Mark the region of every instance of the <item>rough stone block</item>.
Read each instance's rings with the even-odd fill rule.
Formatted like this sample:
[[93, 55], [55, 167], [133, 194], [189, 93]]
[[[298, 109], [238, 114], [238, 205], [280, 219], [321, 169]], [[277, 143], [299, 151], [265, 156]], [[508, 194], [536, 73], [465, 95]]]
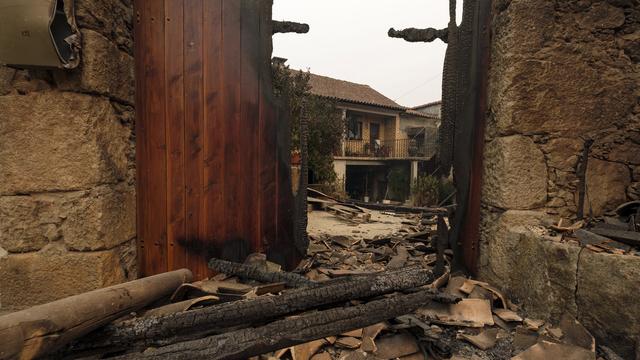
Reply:
[[[585, 202], [584, 213], [588, 215], [591, 207], [594, 216], [598, 216], [602, 215], [607, 211], [613, 210], [628, 199], [626, 194], [628, 186], [631, 184], [631, 172], [629, 168], [622, 164], [605, 161], [597, 159], [589, 159], [586, 176], [587, 182], [587, 197]], [[577, 204], [578, 195], [576, 191], [575, 198], [575, 204]]]
[[633, 79], [615, 69], [608, 69], [609, 74], [604, 74], [605, 70], [588, 65], [588, 59], [568, 52], [555, 55], [553, 61], [535, 60], [525, 60], [511, 63], [511, 68], [504, 72], [501, 81], [505, 81], [504, 92], [496, 94], [497, 100], [493, 107], [495, 114], [495, 131], [500, 134], [520, 133], [524, 134], [547, 133], [569, 136], [607, 128], [614, 122], [623, 120], [634, 106], [636, 97], [635, 92], [637, 85]]
[[596, 337], [598, 341], [604, 343], [613, 348], [624, 358], [632, 358], [634, 342], [639, 340], [632, 335], [640, 335], [640, 306], [638, 306], [638, 291], [640, 287], [640, 257], [634, 256], [624, 256], [590, 252], [585, 250], [581, 255], [578, 270], [577, 302], [579, 313], [579, 319]]
[[49, 243], [59, 240], [62, 236], [60, 226], [65, 217], [65, 212], [58, 203], [59, 196], [40, 195], [36, 196], [14, 196], [0, 197], [0, 231], [0, 246], [11, 252], [28, 252], [40, 250]]
[[40, 69], [31, 69], [29, 70], [18, 70], [15, 74], [11, 86], [16, 93], [23, 95], [36, 92], [40, 92], [50, 90], [53, 82], [51, 74], [48, 71]]
[[[498, 8], [494, 26], [495, 28], [495, 39], [492, 44], [494, 53], [496, 51], [499, 55], [518, 56], [525, 57], [543, 47], [545, 42], [545, 33], [553, 32], [555, 9], [553, 3], [546, 1], [514, 0], [509, 0], [507, 6], [500, 6], [500, 2], [494, 2]], [[500, 62], [495, 65], [501, 66]]]
[[495, 214], [489, 211], [484, 210], [482, 214], [481, 243], [483, 247], [480, 255], [482, 264], [487, 264], [481, 271], [485, 278], [492, 278], [497, 282], [505, 284], [508, 283], [513, 268], [517, 266], [517, 259], [513, 256], [518, 250], [522, 233], [533, 227], [538, 227], [550, 221], [546, 213], [534, 211], [510, 210], [500, 214]]
[[116, 43], [121, 48], [125, 50], [132, 55], [133, 51], [133, 5], [131, 0], [103, 0], [99, 1], [91, 0], [76, 0], [76, 19], [79, 27], [83, 29], [90, 29], [98, 32]]
[[15, 75], [16, 70], [5, 66], [0, 66], [0, 96], [8, 94], [12, 89], [11, 83]]
[[39, 250], [48, 244], [62, 239], [68, 249], [82, 251], [111, 249], [135, 237], [135, 196], [133, 187], [122, 184], [115, 187], [104, 186], [88, 191], [52, 194], [39, 194], [28, 196], [14, 196], [0, 197], [0, 218], [4, 219], [0, 225], [0, 246], [13, 253], [35, 251]]
[[607, 157], [610, 161], [620, 162], [628, 164], [639, 165], [640, 163], [640, 144], [635, 143], [628, 139], [625, 139], [625, 141], [621, 143], [613, 144], [612, 148]]
[[109, 249], [121, 244], [135, 237], [136, 231], [136, 201], [134, 188], [123, 184], [115, 188], [101, 187], [86, 193], [81, 197], [68, 204], [69, 209], [68, 216], [61, 228], [65, 244], [69, 249], [83, 251]]
[[533, 134], [548, 133], [567, 137], [607, 128], [625, 121], [636, 103], [639, 85], [633, 63], [629, 59], [618, 56], [619, 50], [612, 46], [612, 41], [600, 40], [593, 34], [593, 30], [618, 24], [625, 16], [620, 17], [620, 9], [602, 4], [591, 10], [587, 7], [584, 11], [558, 10], [554, 2], [545, 1], [513, 0], [506, 9], [499, 14], [494, 22], [494, 38], [492, 48], [492, 65], [489, 89], [490, 106], [494, 115], [488, 126], [487, 134]]
[[88, 253], [68, 252], [62, 244], [50, 244], [39, 252], [22, 254], [12, 254], [0, 259], [0, 306], [3, 310], [16, 310], [56, 300], [65, 297], [120, 283], [126, 280], [125, 271], [121, 264], [118, 250]]
[[133, 57], [122, 51], [111, 41], [97, 32], [90, 30], [82, 30], [82, 37], [83, 49], [80, 67], [72, 71], [59, 70], [54, 72], [54, 77], [59, 88], [63, 90], [96, 93], [111, 97], [120, 101], [130, 104], [134, 103], [135, 84], [134, 79], [134, 62]]
[[573, 170], [575, 167], [582, 153], [584, 146], [584, 141], [574, 138], [556, 138], [550, 140], [541, 146], [548, 159], [547, 163], [549, 167], [551, 167], [563, 170]]
[[51, 191], [78, 190], [92, 187], [98, 184], [115, 183], [125, 178], [127, 170], [127, 153], [129, 144], [130, 130], [116, 119], [113, 108], [107, 99], [88, 95], [50, 91], [25, 95], [8, 95], [0, 97], [0, 109], [2, 109], [2, 120], [0, 126], [0, 194], [7, 195]]
[[480, 270], [480, 277], [492, 283], [507, 292], [512, 299], [522, 302], [529, 316], [546, 319], [556, 319], [566, 312], [576, 315], [577, 311], [574, 294], [576, 283], [576, 275], [579, 247], [551, 240], [533, 227], [522, 226], [523, 223], [540, 221], [544, 216], [536, 212], [506, 212], [493, 230], [483, 233], [483, 238], [488, 240], [487, 253], [481, 256], [488, 258], [488, 266]]
[[625, 22], [625, 15], [623, 9], [604, 2], [599, 2], [592, 5], [583, 17], [583, 20], [580, 24], [583, 28], [591, 30], [592, 29], [614, 29], [622, 26]]
[[531, 139], [521, 136], [510, 136], [498, 138], [486, 145], [485, 153], [483, 194], [485, 203], [503, 209], [517, 209], [521, 210], [532, 209], [542, 206], [546, 203], [547, 195], [547, 181], [548, 175], [544, 155]]

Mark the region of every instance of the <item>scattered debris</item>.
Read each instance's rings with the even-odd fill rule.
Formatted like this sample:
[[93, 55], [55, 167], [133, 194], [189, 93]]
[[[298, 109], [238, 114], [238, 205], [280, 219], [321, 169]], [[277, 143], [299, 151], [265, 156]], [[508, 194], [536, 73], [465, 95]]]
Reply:
[[524, 320], [515, 312], [507, 309], [503, 309], [499, 308], [501, 309], [494, 309], [493, 311], [498, 317], [504, 321], [509, 322], [521, 322]]
[[460, 337], [465, 340], [482, 350], [486, 350], [494, 346], [497, 340], [498, 329], [494, 328], [482, 331], [480, 334], [476, 335], [461, 334]]
[[532, 346], [522, 353], [512, 358], [512, 360], [547, 360], [552, 359], [575, 360], [596, 360], [595, 353], [594, 353], [585, 349], [575, 346], [558, 343], [549, 342], [544, 340]]
[[[312, 233], [307, 257], [294, 272], [285, 272], [261, 254], [251, 254], [242, 265], [213, 258], [208, 265], [219, 274], [211, 279], [178, 285], [163, 299], [155, 303], [153, 307], [111, 323], [81, 338], [54, 355], [64, 357], [88, 356], [167, 359], [179, 352], [183, 358], [238, 359], [261, 355], [260, 359], [306, 360], [409, 359], [539, 359], [548, 358], [595, 359], [596, 343], [591, 334], [574, 319], [566, 315], [557, 325], [528, 317], [498, 289], [485, 282], [450, 273], [451, 252], [438, 248], [438, 228], [447, 221], [441, 213], [426, 211], [422, 214], [404, 213], [396, 218], [388, 233], [368, 237], [365, 228], [374, 223], [362, 223], [363, 230], [335, 235]], [[599, 347], [599, 354], [615, 360], [610, 349]], [[367, 209], [373, 222], [382, 217], [380, 211]], [[434, 272], [438, 263], [442, 264], [443, 274], [439, 276]], [[568, 236], [586, 229], [566, 230]], [[322, 198], [322, 204], [335, 200]], [[333, 221], [344, 222], [340, 216]]]
[[436, 306], [428, 308], [420, 309], [418, 313], [435, 323], [454, 326], [483, 327], [486, 325], [494, 325], [493, 318], [491, 312], [491, 306], [488, 301], [481, 299], [465, 299], [458, 303], [446, 306]]
[[549, 230], [560, 235], [558, 239], [565, 242], [574, 243], [591, 251], [599, 253], [607, 253], [623, 255], [633, 255], [640, 256], [640, 201], [634, 201], [622, 204], [615, 211], [616, 216], [603, 216], [599, 218], [591, 218], [583, 220], [570, 224], [564, 219], [560, 219], [557, 225], [550, 225]]

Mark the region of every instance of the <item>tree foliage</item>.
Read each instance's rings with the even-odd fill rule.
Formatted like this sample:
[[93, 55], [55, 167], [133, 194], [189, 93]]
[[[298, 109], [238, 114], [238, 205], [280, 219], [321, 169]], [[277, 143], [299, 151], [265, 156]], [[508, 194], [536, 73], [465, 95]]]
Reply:
[[412, 192], [414, 204], [416, 206], [436, 206], [439, 199], [439, 193], [440, 183], [436, 177], [426, 175], [428, 176], [420, 176], [416, 179], [412, 185]]
[[289, 109], [289, 116], [291, 124], [292, 138], [292, 153], [300, 150], [300, 118], [304, 110], [308, 119], [308, 147], [309, 169], [317, 183], [332, 184], [337, 180], [333, 165], [333, 156], [340, 150], [343, 131], [345, 125], [340, 112], [333, 101], [310, 94], [311, 87], [309, 84], [310, 72], [293, 71], [287, 66], [273, 65], [273, 84], [275, 94], [285, 100], [285, 108]]

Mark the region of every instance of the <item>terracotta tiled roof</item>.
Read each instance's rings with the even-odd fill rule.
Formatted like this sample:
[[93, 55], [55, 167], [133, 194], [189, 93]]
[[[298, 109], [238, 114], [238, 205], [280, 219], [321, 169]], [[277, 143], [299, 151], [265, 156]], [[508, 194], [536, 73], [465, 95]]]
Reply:
[[369, 86], [336, 79], [324, 76], [314, 74], [310, 74], [310, 79], [311, 93], [315, 95], [341, 101], [367, 105], [377, 106], [397, 110], [406, 110], [407, 108], [396, 103]]

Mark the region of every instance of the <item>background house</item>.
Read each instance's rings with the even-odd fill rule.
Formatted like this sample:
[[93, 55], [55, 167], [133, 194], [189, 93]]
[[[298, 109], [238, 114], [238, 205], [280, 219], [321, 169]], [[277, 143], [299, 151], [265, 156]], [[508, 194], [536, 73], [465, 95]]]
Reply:
[[367, 85], [353, 83], [311, 73], [309, 82], [312, 94], [336, 101], [337, 108], [341, 111], [346, 124], [341, 150], [334, 156], [334, 168], [350, 198], [373, 201], [391, 200], [404, 201], [409, 198], [411, 181], [417, 177], [420, 172], [427, 172], [435, 155], [436, 148], [437, 130], [440, 120], [439, 115], [413, 110], [400, 105]]
[[432, 102], [413, 107], [412, 110], [420, 112], [424, 114], [435, 116], [439, 118], [441, 118], [442, 105], [442, 100]]

